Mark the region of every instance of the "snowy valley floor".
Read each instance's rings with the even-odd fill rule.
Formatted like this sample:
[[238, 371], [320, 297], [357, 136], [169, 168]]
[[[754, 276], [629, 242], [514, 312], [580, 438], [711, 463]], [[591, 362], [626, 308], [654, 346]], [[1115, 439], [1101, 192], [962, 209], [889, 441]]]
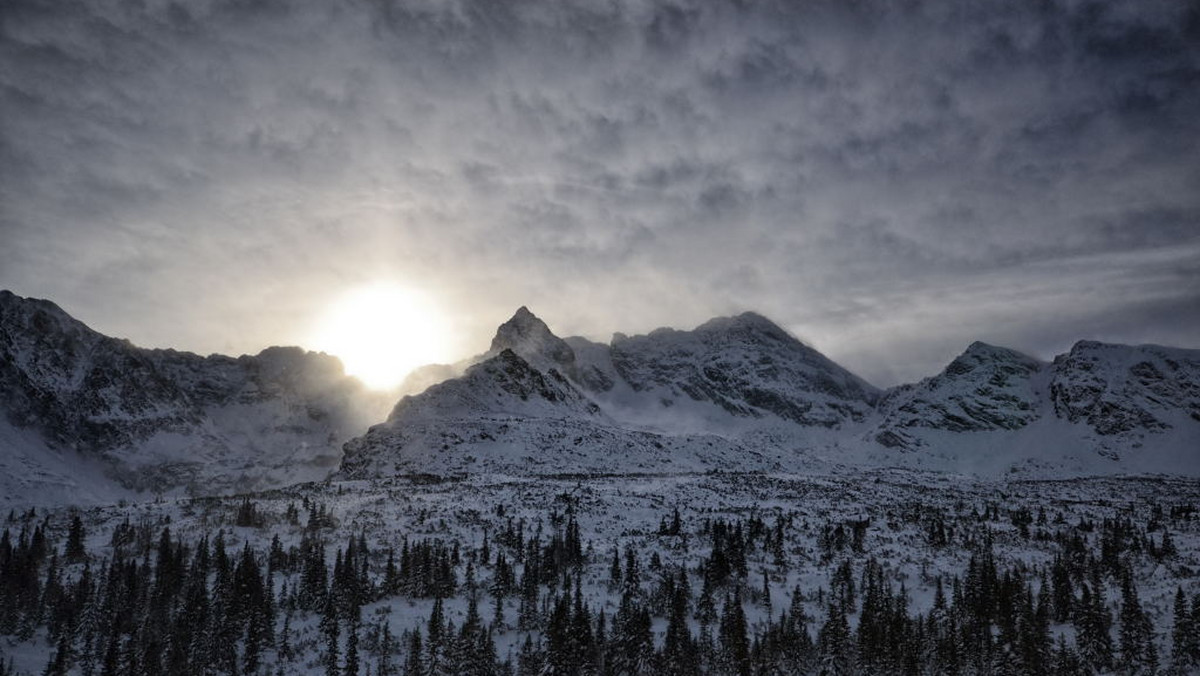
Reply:
[[762, 474], [524, 478], [489, 476], [457, 481], [392, 480], [309, 484], [249, 496], [151, 501], [102, 507], [18, 510], [8, 515], [0, 548], [0, 674], [281, 673], [285, 674], [526, 673], [975, 673], [1196, 673], [1200, 659], [1200, 480], [1158, 477], [986, 482], [951, 475], [895, 470], [866, 470], [817, 476]]

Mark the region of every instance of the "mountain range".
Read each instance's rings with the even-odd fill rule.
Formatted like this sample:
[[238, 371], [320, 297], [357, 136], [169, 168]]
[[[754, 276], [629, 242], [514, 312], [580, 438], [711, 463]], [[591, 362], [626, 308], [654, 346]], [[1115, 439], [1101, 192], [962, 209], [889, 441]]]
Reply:
[[459, 364], [426, 367], [412, 376], [409, 393], [384, 416], [390, 403], [345, 375], [335, 357], [276, 346], [252, 356], [232, 357], [143, 349], [93, 331], [51, 303], [0, 292], [0, 475], [9, 501], [104, 498], [139, 490], [211, 493], [258, 489], [333, 476], [355, 479], [408, 475], [642, 474], [725, 471], [816, 472], [838, 465], [899, 466], [976, 474], [1050, 477], [1135, 473], [1200, 474], [1200, 350], [1081, 342], [1048, 363], [1006, 348], [973, 343], [938, 375], [889, 389], [874, 387], [757, 313], [713, 319], [690, 331], [663, 328], [638, 337], [616, 334], [608, 345], [577, 337], [561, 338], [525, 307], [499, 327], [487, 352]]

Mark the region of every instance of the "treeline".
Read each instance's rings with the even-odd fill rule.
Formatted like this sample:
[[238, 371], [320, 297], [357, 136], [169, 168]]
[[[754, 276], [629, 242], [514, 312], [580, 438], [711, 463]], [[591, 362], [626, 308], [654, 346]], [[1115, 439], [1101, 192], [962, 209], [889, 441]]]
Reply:
[[[373, 547], [362, 532], [334, 541], [335, 523], [322, 506], [309, 505], [309, 518], [298, 539], [286, 547], [277, 534], [262, 551], [245, 544], [231, 550], [225, 531], [185, 542], [165, 521], [117, 524], [104, 550], [88, 553], [83, 522], [74, 516], [65, 528], [31, 512], [11, 519], [0, 539], [0, 634], [48, 647], [43, 675], [265, 674], [311, 672], [335, 675], [592, 675], [959, 674], [1183, 674], [1200, 672], [1200, 594], [1176, 590], [1169, 635], [1160, 636], [1139, 596], [1136, 571], [1179, 555], [1165, 523], [1194, 516], [1153, 510], [1145, 523], [1128, 516], [1073, 522], [993, 507], [961, 517], [913, 506], [887, 517], [925, 535], [924, 547], [959, 547], [970, 553], [961, 575], [930, 575], [933, 601], [916, 613], [908, 587], [887, 565], [871, 556], [875, 524], [868, 519], [800, 526], [784, 514], [769, 523], [756, 514], [737, 520], [707, 519], [688, 525], [675, 509], [640, 550], [628, 545], [597, 554], [585, 544], [572, 506], [533, 523], [508, 517], [473, 544], [438, 538], [403, 538], [397, 548]], [[432, 610], [416, 625], [394, 634], [388, 614], [363, 608], [392, 598], [431, 599]], [[995, 536], [1000, 530], [1054, 552], [1049, 564], [997, 560]], [[828, 580], [814, 588], [782, 587], [807, 554], [796, 544], [807, 537]], [[270, 528], [268, 516], [244, 500], [232, 522], [255, 528]], [[444, 607], [449, 599], [462, 599], [468, 610], [457, 624]], [[298, 523], [300, 513], [289, 505], [287, 522]], [[0, 676], [15, 671], [0, 655]]]

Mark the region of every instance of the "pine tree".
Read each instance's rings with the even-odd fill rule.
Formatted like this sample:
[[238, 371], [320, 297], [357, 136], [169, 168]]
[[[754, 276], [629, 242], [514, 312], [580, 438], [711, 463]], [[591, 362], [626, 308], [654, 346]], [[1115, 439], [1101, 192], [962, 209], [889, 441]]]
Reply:
[[395, 650], [394, 639], [390, 630], [390, 624], [386, 617], [380, 621], [379, 631], [378, 654], [378, 659], [376, 663], [376, 676], [395, 676], [394, 668], [392, 664], [392, 657]]
[[699, 667], [695, 645], [688, 627], [687, 612], [690, 594], [687, 584], [686, 570], [680, 568], [679, 581], [675, 586], [670, 601], [668, 621], [664, 642], [659, 661], [659, 671], [669, 676], [685, 676], [697, 673]]
[[1065, 638], [1060, 636], [1052, 658], [1052, 673], [1056, 676], [1087, 676], [1093, 672], [1086, 669], [1078, 654], [1067, 644]]
[[570, 600], [566, 593], [556, 599], [545, 630], [545, 664], [541, 673], [545, 676], [568, 676], [575, 673], [578, 667], [577, 662], [577, 656], [572, 650], [570, 634]]
[[424, 661], [424, 651], [422, 643], [421, 634], [419, 629], [415, 629], [410, 633], [407, 647], [408, 651], [404, 672], [405, 676], [425, 676], [426, 672]]
[[86, 559], [86, 551], [84, 542], [85, 538], [85, 531], [79, 516], [75, 515], [72, 519], [70, 526], [67, 542], [65, 548], [64, 555], [68, 563], [75, 563], [80, 562]]
[[839, 676], [853, 673], [854, 659], [849, 625], [842, 604], [830, 601], [827, 611], [827, 619], [818, 634], [818, 650], [820, 663], [823, 671], [831, 676]]
[[1121, 662], [1126, 669], [1132, 671], [1145, 667], [1148, 661], [1149, 646], [1153, 639], [1152, 627], [1139, 601], [1136, 585], [1132, 581], [1131, 577], [1128, 573], [1124, 576], [1122, 587], [1121, 626], [1120, 630]]
[[319, 625], [320, 631], [325, 641], [325, 650], [322, 661], [324, 665], [326, 676], [342, 676], [339, 667], [340, 656], [339, 643], [339, 626], [335, 603], [332, 595], [326, 597], [323, 613]]
[[740, 596], [735, 592], [735, 596], [727, 598], [723, 608], [719, 629], [718, 640], [721, 663], [729, 673], [744, 676], [750, 676], [750, 649], [747, 633], [747, 626]]
[[277, 652], [281, 661], [290, 661], [293, 657], [293, 648], [291, 644], [291, 622], [292, 612], [289, 607], [284, 613], [284, 619], [279, 638]]
[[614, 547], [613, 552], [613, 556], [610, 568], [610, 573], [609, 582], [612, 589], [620, 588], [622, 580], [622, 573], [620, 557], [618, 549]]
[[1181, 587], [1177, 587], [1177, 591], [1174, 599], [1173, 616], [1171, 666], [1178, 673], [1187, 673], [1190, 668], [1198, 665], [1195, 659], [1197, 644], [1200, 640], [1196, 633], [1199, 629], [1194, 622], [1186, 595]]
[[358, 634], [359, 622], [352, 617], [347, 628], [347, 641], [345, 662], [343, 672], [347, 676], [358, 676], [360, 668], [359, 662], [358, 647], [359, 639]]
[[646, 674], [653, 659], [654, 651], [650, 615], [647, 609], [640, 605], [630, 591], [623, 595], [613, 622], [609, 660], [612, 670], [618, 674]]
[[1105, 603], [1104, 594], [1098, 574], [1093, 576], [1092, 585], [1081, 584], [1081, 596], [1077, 613], [1076, 625], [1078, 630], [1077, 639], [1077, 646], [1080, 658], [1088, 668], [1094, 671], [1103, 671], [1112, 665], [1113, 648], [1109, 628], [1111, 624], [1111, 617]]
[[596, 661], [596, 648], [591, 630], [591, 615], [587, 606], [583, 601], [580, 576], [576, 576], [569, 632], [569, 642], [570, 650], [577, 656], [574, 663], [578, 674], [585, 675], [593, 673]]
[[518, 661], [518, 676], [542, 676], [544, 665], [544, 655], [538, 644], [535, 644], [531, 635], [527, 634], [520, 650]]
[[434, 675], [443, 673], [446, 666], [445, 661], [445, 645], [448, 628], [444, 618], [442, 598], [435, 598], [427, 626], [425, 652], [425, 665], [426, 673]]

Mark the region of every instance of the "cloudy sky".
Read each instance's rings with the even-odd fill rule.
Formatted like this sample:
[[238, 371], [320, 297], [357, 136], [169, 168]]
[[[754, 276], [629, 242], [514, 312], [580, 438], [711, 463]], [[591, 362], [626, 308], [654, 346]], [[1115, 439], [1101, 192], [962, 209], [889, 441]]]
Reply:
[[448, 317], [463, 355], [485, 348], [496, 325], [525, 303], [563, 336], [642, 332], [663, 325], [691, 327], [712, 316], [756, 309], [879, 386], [931, 375], [976, 338], [1048, 358], [1080, 338], [1200, 346], [1200, 6], [1193, 2], [912, 2], [649, 0], [528, 1], [374, 0], [317, 1], [5, 0], [0, 15], [0, 288], [52, 300], [99, 330], [148, 346], [241, 353], [280, 343], [303, 343], [335, 297], [356, 286], [386, 279], [423, 291]]

